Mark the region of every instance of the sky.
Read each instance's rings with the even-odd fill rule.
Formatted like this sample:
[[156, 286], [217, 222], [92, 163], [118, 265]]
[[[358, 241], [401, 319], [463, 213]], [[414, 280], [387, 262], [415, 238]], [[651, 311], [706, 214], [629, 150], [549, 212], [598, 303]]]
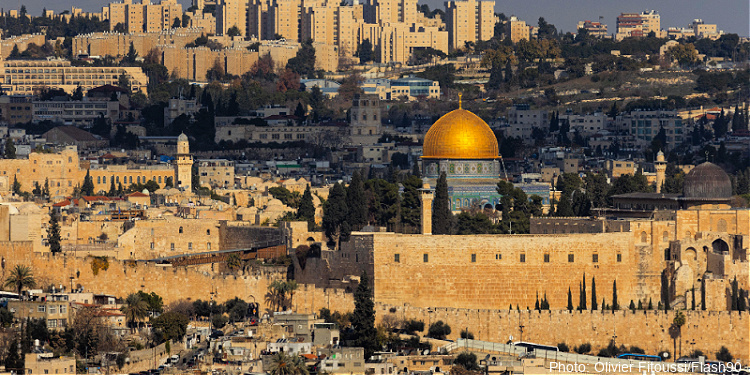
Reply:
[[[539, 17], [544, 17], [546, 21], [555, 25], [559, 30], [574, 32], [577, 22], [581, 20], [598, 21], [600, 16], [604, 17], [603, 22], [608, 25], [610, 34], [615, 31], [616, 17], [622, 12], [640, 12], [646, 10], [657, 10], [661, 15], [661, 28], [676, 27], [685, 27], [696, 18], [701, 18], [707, 23], [715, 23], [722, 30], [728, 33], [735, 33], [741, 36], [750, 36], [750, 1], [746, 0], [628, 0], [624, 1], [608, 0], [496, 0], [496, 12], [502, 12], [508, 16], [515, 15], [529, 24], [536, 25]], [[19, 9], [23, 3], [30, 14], [41, 14], [42, 9], [46, 6], [57, 11], [68, 9], [74, 5], [88, 11], [100, 11], [102, 6], [109, 2], [108, 0], [57, 0], [53, 2], [42, 0], [0, 0], [0, 7]], [[427, 4], [432, 8], [438, 7], [443, 8], [443, 0], [421, 0], [418, 2]], [[190, 5], [190, 0], [178, 0], [186, 7]]]

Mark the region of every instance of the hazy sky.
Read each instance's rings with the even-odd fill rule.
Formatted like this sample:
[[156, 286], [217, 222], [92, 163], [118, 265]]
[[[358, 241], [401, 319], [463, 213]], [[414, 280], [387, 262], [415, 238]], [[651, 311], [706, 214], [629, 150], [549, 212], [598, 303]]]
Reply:
[[[536, 25], [540, 16], [564, 31], [574, 31], [577, 21], [588, 19], [596, 22], [602, 15], [604, 23], [608, 25], [610, 33], [614, 32], [617, 15], [621, 12], [638, 12], [649, 9], [657, 10], [661, 15], [662, 28], [673, 27], [684, 27], [695, 18], [701, 18], [707, 23], [715, 23], [725, 32], [736, 33], [742, 36], [750, 36], [750, 1], [746, 0], [628, 0], [624, 1], [606, 0], [496, 0], [496, 11], [511, 15], [515, 15], [531, 24]], [[13, 8], [18, 9], [24, 3], [31, 14], [40, 14], [44, 7], [61, 11], [75, 5], [87, 11], [99, 11], [109, 0], [57, 0], [53, 2], [41, 0], [0, 0], [0, 6], [6, 9]], [[429, 4], [431, 8], [438, 6], [443, 8], [443, 0], [420, 0], [420, 3]], [[191, 0], [178, 0], [184, 5], [189, 6]]]

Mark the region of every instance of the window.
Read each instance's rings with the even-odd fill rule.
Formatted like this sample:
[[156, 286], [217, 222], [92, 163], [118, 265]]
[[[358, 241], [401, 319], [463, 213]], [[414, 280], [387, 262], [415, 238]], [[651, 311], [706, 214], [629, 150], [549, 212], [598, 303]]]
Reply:
[[207, 235], [211, 235], [211, 233], [210, 229], [207, 229], [206, 232]]
[[211, 243], [209, 242], [207, 242], [207, 250], [211, 250]]
[[550, 254], [544, 254], [544, 261], [545, 263], [549, 263], [550, 261]]
[[55, 306], [50, 306], [49, 309], [49, 314], [56, 314], [57, 312], [57, 307]]
[[189, 242], [188, 245], [188, 250], [192, 250], [193, 249], [193, 245], [192, 242]]
[[428, 254], [423, 254], [423, 262], [427, 263], [428, 261]]
[[592, 262], [597, 264], [599, 259], [598, 254], [593, 254], [592, 257]]
[[394, 262], [399, 263], [400, 263], [400, 254], [396, 253], [398, 254], [394, 254]]
[[570, 263], [574, 262], [574, 254], [568, 254], [568, 262]]
[[616, 258], [617, 262], [621, 262], [622, 260], [622, 255], [618, 253], [616, 256]]
[[175, 249], [175, 245], [176, 244], [172, 243], [170, 245], [171, 250], [174, 251]]
[[67, 313], [67, 306], [63, 305], [61, 305], [60, 304], [59, 309], [60, 314], [63, 314]]
[[181, 235], [183, 232], [183, 228], [181, 225], [178, 230]]
[[155, 244], [156, 243], [152, 242], [150, 244], [150, 249], [154, 250], [153, 249], [155, 248]]
[[501, 260], [502, 258], [502, 254], [496, 254], [496, 260]]
[[46, 311], [46, 307], [43, 305], [39, 305], [38, 308], [38, 312], [44, 312]]
[[476, 254], [471, 254], [471, 262], [474, 263], [476, 262]]
[[521, 263], [525, 263], [526, 259], [526, 255], [524, 254], [520, 254], [520, 261]]

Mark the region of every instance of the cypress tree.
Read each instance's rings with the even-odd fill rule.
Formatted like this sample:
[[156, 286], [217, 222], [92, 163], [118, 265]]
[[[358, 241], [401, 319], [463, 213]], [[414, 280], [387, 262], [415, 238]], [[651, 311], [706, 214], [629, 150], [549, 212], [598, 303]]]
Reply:
[[313, 230], [315, 223], [315, 208], [310, 188], [310, 186], [308, 185], [300, 201], [300, 204], [297, 213], [297, 217], [308, 222], [308, 230]]
[[587, 310], [587, 306], [586, 287], [586, 283], [585, 272], [583, 276], [582, 290], [581, 305], [582, 303], [581, 309], [583, 310]]
[[369, 358], [378, 349], [377, 338], [377, 331], [375, 327], [375, 314], [372, 290], [370, 288], [368, 276], [365, 271], [362, 275], [358, 286], [354, 294], [355, 308], [352, 317], [352, 326], [356, 334], [356, 346], [363, 347], [365, 351], [365, 358]]
[[535, 310], [539, 311], [541, 310], [540, 305], [539, 297], [537, 291], [536, 295]]
[[612, 306], [612, 310], [619, 310], [618, 300], [617, 296], [617, 292], [616, 279], [613, 283], [613, 294], [612, 301], [613, 299]]
[[414, 176], [421, 178], [421, 173], [420, 171], [418, 162], [414, 162], [411, 174]]
[[5, 159], [15, 159], [16, 157], [16, 149], [12, 138], [8, 137], [6, 140], [5, 146], [5, 150], [4, 155]]
[[653, 310], [653, 306], [651, 298], [649, 298], [648, 306], [647, 309], [649, 310]]
[[568, 295], [568, 302], [567, 307], [568, 311], [572, 311], [573, 310], [572, 295], [570, 287], [569, 286]]
[[49, 188], [49, 179], [47, 178], [46, 177], [45, 182], [42, 192], [43, 197], [48, 198], [49, 198], [50, 191]]
[[739, 293], [738, 310], [741, 311], [746, 311], [747, 309], [746, 298], [745, 294], [746, 295], [745, 291], [741, 288], [739, 289]]
[[447, 178], [445, 173], [441, 173], [439, 179], [438, 177], [432, 208], [432, 233], [438, 235], [450, 234], [452, 225], [453, 217], [450, 207], [450, 198], [448, 192]]
[[116, 189], [114, 178], [111, 177], [110, 180], [111, 181], [109, 191], [107, 195], [110, 196], [115, 196], [117, 193], [117, 187]]
[[48, 241], [50, 248], [51, 253], [55, 254], [61, 252], [61, 238], [59, 220], [57, 212], [52, 212], [50, 216], [49, 226], [47, 230], [48, 237]]
[[322, 225], [329, 242], [334, 244], [337, 249], [342, 239], [347, 239], [349, 234], [350, 228], [348, 221], [347, 222], [348, 209], [346, 201], [346, 192], [344, 188], [341, 184], [337, 183], [330, 189], [329, 198], [325, 203], [323, 209], [323, 216]]
[[639, 298], [637, 308], [639, 310], [643, 310], [643, 304], [641, 300]]
[[17, 373], [21, 373], [25, 366], [24, 362], [24, 358], [19, 355], [19, 347], [18, 342], [15, 338], [10, 344], [8, 348], [8, 352], [5, 358], [4, 363], [5, 369], [8, 371], [13, 370]]
[[94, 193], [94, 186], [92, 177], [90, 176], [90, 172], [88, 169], [85, 177], [84, 181], [81, 187], [81, 194], [84, 196], [92, 196]]
[[403, 182], [403, 189], [401, 205], [401, 220], [405, 231], [411, 231], [415, 230], [419, 227], [421, 219], [421, 204], [419, 196], [420, 194], [419, 189], [422, 188], [422, 180], [415, 176], [409, 175]]
[[591, 302], [592, 308], [591, 306], [592, 311], [594, 311], [598, 310], [598, 306], [597, 299], [596, 290], [595, 277], [592, 277], [592, 289]]
[[633, 312], [635, 311], [636, 307], [633, 301], [634, 300], [631, 300], [629, 305], [629, 309]]
[[360, 231], [367, 222], [367, 205], [364, 192], [364, 185], [359, 171], [355, 171], [346, 192], [346, 203], [348, 210], [347, 220], [352, 230]]
[[550, 307], [549, 304], [546, 294], [546, 292], [545, 291], [541, 306], [542, 311], [543, 310], [549, 310]]
[[737, 282], [736, 275], [734, 279], [731, 283], [731, 311], [737, 311], [739, 308], [738, 284]]

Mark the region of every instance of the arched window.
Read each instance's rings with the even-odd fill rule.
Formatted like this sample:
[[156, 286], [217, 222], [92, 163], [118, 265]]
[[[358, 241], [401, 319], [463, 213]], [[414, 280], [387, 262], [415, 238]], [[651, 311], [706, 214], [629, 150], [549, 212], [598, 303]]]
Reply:
[[179, 233], [182, 234], [183, 232], [183, 228], [181, 225], [179, 228]]
[[663, 234], [663, 241], [665, 242], [669, 241], [669, 233], [666, 231], [664, 231]]
[[646, 232], [644, 231], [642, 231], [641, 234], [640, 242], [645, 243], [647, 242], [648, 238], [648, 236]]

